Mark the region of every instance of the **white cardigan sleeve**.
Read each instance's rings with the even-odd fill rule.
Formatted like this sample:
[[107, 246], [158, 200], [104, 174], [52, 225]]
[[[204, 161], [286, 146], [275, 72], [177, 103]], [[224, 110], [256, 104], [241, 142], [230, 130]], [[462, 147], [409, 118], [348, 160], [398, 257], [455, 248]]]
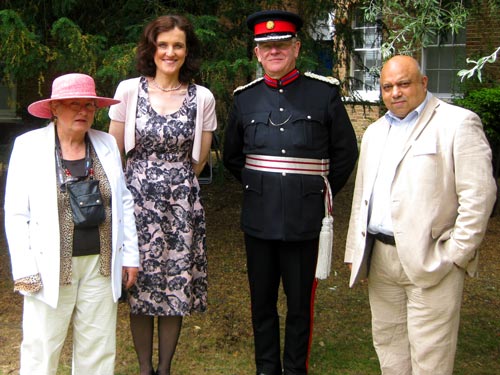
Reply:
[[195, 135], [192, 153], [192, 159], [194, 163], [198, 163], [200, 158], [202, 135], [203, 131], [214, 131], [217, 127], [217, 121], [215, 107], [215, 99], [212, 93], [205, 87], [197, 85], [197, 111]]
[[114, 98], [120, 100], [121, 102], [110, 107], [109, 112], [109, 116], [111, 120], [122, 122], [125, 124], [124, 139], [124, 150], [126, 154], [135, 147], [135, 125], [140, 76], [120, 82], [116, 90]]

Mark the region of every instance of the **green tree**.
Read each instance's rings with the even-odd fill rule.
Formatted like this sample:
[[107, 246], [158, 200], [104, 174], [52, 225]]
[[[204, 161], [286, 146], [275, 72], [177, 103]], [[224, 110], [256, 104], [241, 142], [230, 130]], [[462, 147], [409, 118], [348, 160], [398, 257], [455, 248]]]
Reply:
[[[49, 84], [56, 75], [72, 71], [84, 72], [95, 76], [99, 94], [112, 95], [119, 81], [135, 75], [135, 47], [145, 24], [158, 15], [171, 13], [184, 14], [192, 20], [203, 47], [203, 65], [197, 81], [209, 87], [216, 96], [220, 129], [224, 129], [224, 124], [234, 88], [253, 79], [258, 65], [253, 56], [253, 40], [245, 24], [246, 16], [257, 10], [275, 8], [284, 8], [291, 4], [303, 16], [302, 51], [298, 64], [301, 71], [317, 69], [318, 65], [315, 52], [317, 45], [308, 31], [315, 29], [318, 20], [326, 19], [331, 12], [335, 15], [336, 35], [332, 45], [333, 60], [337, 63], [344, 60], [347, 52], [352, 50], [353, 32], [348, 21], [354, 7], [362, 7], [367, 17], [380, 25], [384, 33], [383, 52], [385, 56], [395, 53], [411, 53], [426, 45], [433, 35], [451, 30], [456, 31], [464, 26], [471, 6], [480, 2], [469, 0], [347, 0], [343, 1], [317, 0], [290, 1], [282, 0], [249, 1], [231, 0], [97, 0], [4, 0], [4, 7], [0, 12], [0, 78], [4, 84], [16, 83], [18, 87], [18, 104], [21, 111], [28, 103], [50, 92]], [[480, 0], [495, 7], [500, 0]]]
[[[258, 10], [276, 8], [284, 9], [288, 1], [282, 0], [256, 1], [225, 0], [206, 0], [202, 2], [193, 0], [88, 0], [84, 2], [75, 0], [5, 0], [5, 9], [0, 11], [0, 34], [2, 42], [0, 49], [0, 76], [4, 83], [17, 83], [19, 96], [18, 103], [20, 109], [25, 108], [27, 104], [50, 91], [49, 84], [55, 76], [71, 71], [84, 72], [95, 77], [99, 94], [112, 96], [119, 81], [138, 74], [135, 70], [135, 48], [141, 32], [145, 24], [159, 15], [172, 13], [186, 15], [193, 23], [203, 46], [203, 65], [197, 81], [209, 87], [215, 93], [220, 128], [223, 128], [234, 88], [254, 78], [257, 64], [253, 57], [253, 39], [246, 25], [246, 16]], [[296, 1], [296, 7], [305, 20], [304, 30], [310, 29], [318, 19], [323, 18], [338, 5], [334, 2], [323, 0]], [[314, 69], [318, 64], [311, 53], [315, 44], [305, 31], [302, 35], [303, 41], [303, 53], [298, 66], [303, 70]], [[38, 90], [33, 90], [36, 81]]]

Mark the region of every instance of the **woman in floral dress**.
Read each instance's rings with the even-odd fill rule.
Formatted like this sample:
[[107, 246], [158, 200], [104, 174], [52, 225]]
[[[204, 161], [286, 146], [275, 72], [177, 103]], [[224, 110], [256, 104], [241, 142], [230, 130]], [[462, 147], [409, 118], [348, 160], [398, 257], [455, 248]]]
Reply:
[[[119, 147], [127, 156], [126, 169], [127, 184], [134, 197], [141, 263], [136, 284], [129, 290], [130, 324], [141, 375], [157, 374], [162, 375], [169, 374], [182, 323], [182, 317], [197, 311], [204, 312], [207, 304], [207, 267], [205, 229], [205, 215], [200, 196], [200, 188], [197, 178], [207, 161], [213, 133], [216, 127], [215, 101], [211, 92], [204, 87], [190, 82], [199, 68], [199, 44], [191, 25], [183, 16], [161, 16], [146, 26], [137, 49], [137, 67], [142, 76], [120, 82], [114, 97], [122, 102], [112, 107], [109, 113], [111, 120], [109, 131], [115, 136]], [[154, 324], [155, 315], [158, 319], [159, 364], [155, 373], [152, 363]]]

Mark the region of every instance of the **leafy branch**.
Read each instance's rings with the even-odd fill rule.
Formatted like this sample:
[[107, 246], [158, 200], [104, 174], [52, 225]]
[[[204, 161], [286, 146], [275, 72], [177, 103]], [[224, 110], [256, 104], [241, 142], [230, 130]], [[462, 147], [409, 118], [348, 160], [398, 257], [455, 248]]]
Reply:
[[384, 22], [385, 42], [381, 47], [382, 58], [385, 59], [395, 54], [412, 54], [421, 48], [425, 48], [435, 40], [435, 36], [448, 30], [455, 34], [465, 27], [468, 12], [461, 1], [444, 2], [440, 0], [389, 0], [385, 1], [375, 0], [367, 0], [363, 8], [367, 20], [371, 22]]
[[457, 74], [461, 79], [462, 82], [465, 78], [470, 79], [476, 74], [480, 82], [482, 82], [482, 77], [481, 72], [484, 67], [486, 63], [493, 63], [497, 60], [497, 56], [500, 52], [500, 47], [498, 47], [493, 53], [488, 56], [481, 57], [477, 61], [470, 58], [466, 59], [467, 64], [476, 64], [470, 69], [464, 69], [460, 70]]

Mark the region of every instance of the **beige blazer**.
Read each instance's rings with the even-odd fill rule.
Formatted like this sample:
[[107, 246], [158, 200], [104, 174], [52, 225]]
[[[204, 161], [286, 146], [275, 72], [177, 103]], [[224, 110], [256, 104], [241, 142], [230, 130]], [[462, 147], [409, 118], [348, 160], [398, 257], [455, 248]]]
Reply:
[[[437, 284], [455, 265], [466, 269], [472, 277], [476, 272], [478, 257], [477, 249], [483, 238], [496, 196], [496, 184], [492, 174], [491, 151], [483, 130], [480, 118], [474, 113], [462, 108], [448, 104], [431, 96], [413, 129], [401, 154], [391, 189], [391, 212], [397, 249], [402, 265], [410, 280], [419, 287], [430, 287]], [[361, 147], [346, 245], [345, 262], [352, 263], [350, 286], [368, 275], [373, 240], [367, 234], [370, 200], [385, 137], [389, 124], [384, 116], [368, 127], [364, 135]]]

